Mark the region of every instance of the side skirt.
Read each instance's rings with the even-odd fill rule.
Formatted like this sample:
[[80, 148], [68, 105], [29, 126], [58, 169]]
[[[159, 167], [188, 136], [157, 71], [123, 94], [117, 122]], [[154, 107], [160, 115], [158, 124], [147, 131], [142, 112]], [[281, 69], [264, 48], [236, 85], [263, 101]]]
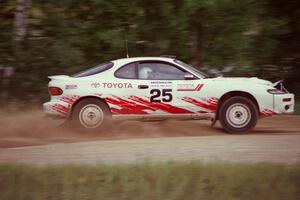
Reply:
[[133, 115], [128, 114], [130, 115], [121, 114], [123, 115], [112, 115], [112, 119], [117, 120], [135, 120], [148, 121], [165, 120], [169, 119], [184, 120], [211, 120], [215, 118], [215, 113], [206, 113], [204, 114], [171, 114], [173, 115], [160, 114], [150, 115], [152, 114], [147, 115], [143, 115], [143, 114], [139, 115], [131, 114]]

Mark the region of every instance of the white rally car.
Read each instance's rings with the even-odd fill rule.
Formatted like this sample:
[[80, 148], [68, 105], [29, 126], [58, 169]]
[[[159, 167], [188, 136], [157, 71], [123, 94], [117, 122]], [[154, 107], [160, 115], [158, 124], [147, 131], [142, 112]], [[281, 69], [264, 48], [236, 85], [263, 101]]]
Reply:
[[81, 127], [89, 129], [97, 129], [112, 119], [153, 120], [161, 120], [174, 118], [185, 120], [199, 119], [219, 120], [222, 126], [227, 132], [234, 133], [246, 132], [254, 128], [259, 117], [293, 113], [294, 107], [294, 95], [290, 93], [283, 87], [282, 82], [272, 83], [268, 81], [256, 78], [225, 78], [221, 77], [211, 78], [194, 68], [174, 58], [166, 57], [140, 57], [136, 58], [124, 58], [108, 62], [71, 76], [62, 75], [50, 76], [49, 91], [52, 99], [44, 104], [44, 109], [47, 114], [63, 117], [77, 123]]

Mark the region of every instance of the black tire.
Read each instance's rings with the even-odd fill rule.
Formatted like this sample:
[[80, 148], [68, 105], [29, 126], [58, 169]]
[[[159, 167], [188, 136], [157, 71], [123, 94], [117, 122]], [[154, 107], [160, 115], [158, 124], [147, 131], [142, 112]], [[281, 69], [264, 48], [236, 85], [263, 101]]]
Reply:
[[73, 110], [71, 118], [71, 122], [75, 125], [75, 127], [85, 131], [91, 132], [96, 130], [100, 130], [104, 128], [108, 125], [111, 118], [111, 114], [109, 109], [108, 107], [102, 100], [94, 98], [88, 98], [82, 100], [76, 104]]
[[258, 111], [256, 105], [249, 99], [245, 97], [242, 97], [238, 96], [236, 97], [232, 97], [223, 102], [219, 110], [219, 119], [222, 126], [226, 132], [231, 133], [246, 133], [252, 130], [255, 126], [257, 122], [258, 118]]

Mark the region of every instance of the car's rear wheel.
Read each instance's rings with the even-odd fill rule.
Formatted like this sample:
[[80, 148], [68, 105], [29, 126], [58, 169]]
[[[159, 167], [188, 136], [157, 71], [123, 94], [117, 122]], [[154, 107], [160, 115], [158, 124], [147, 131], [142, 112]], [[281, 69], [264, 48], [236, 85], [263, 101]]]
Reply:
[[232, 133], [245, 133], [251, 131], [255, 126], [257, 122], [258, 117], [258, 113], [257, 109], [255, 105], [250, 99], [243, 97], [233, 97], [228, 99], [224, 102], [222, 104], [219, 111], [219, 119], [222, 126], [227, 132]]
[[89, 130], [97, 130], [104, 127], [108, 124], [108, 122], [111, 117], [109, 110], [106, 104], [100, 100], [92, 98], [88, 98], [82, 100], [76, 104], [73, 110], [72, 115], [72, 120], [76, 125], [78, 127], [82, 129]]

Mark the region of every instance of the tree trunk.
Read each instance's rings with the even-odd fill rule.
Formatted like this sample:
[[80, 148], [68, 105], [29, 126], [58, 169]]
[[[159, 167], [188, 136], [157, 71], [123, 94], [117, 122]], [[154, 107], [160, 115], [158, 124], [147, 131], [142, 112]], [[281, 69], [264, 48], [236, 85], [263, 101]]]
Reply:
[[15, 19], [15, 33], [14, 40], [18, 42], [23, 41], [25, 38], [27, 34], [27, 29], [28, 19], [31, 7], [31, 0], [17, 0], [16, 4]]
[[198, 67], [202, 67], [203, 63], [203, 33], [201, 19], [200, 21], [201, 17], [197, 12], [191, 15], [190, 24], [190, 49], [192, 57], [192, 61], [191, 64]]

